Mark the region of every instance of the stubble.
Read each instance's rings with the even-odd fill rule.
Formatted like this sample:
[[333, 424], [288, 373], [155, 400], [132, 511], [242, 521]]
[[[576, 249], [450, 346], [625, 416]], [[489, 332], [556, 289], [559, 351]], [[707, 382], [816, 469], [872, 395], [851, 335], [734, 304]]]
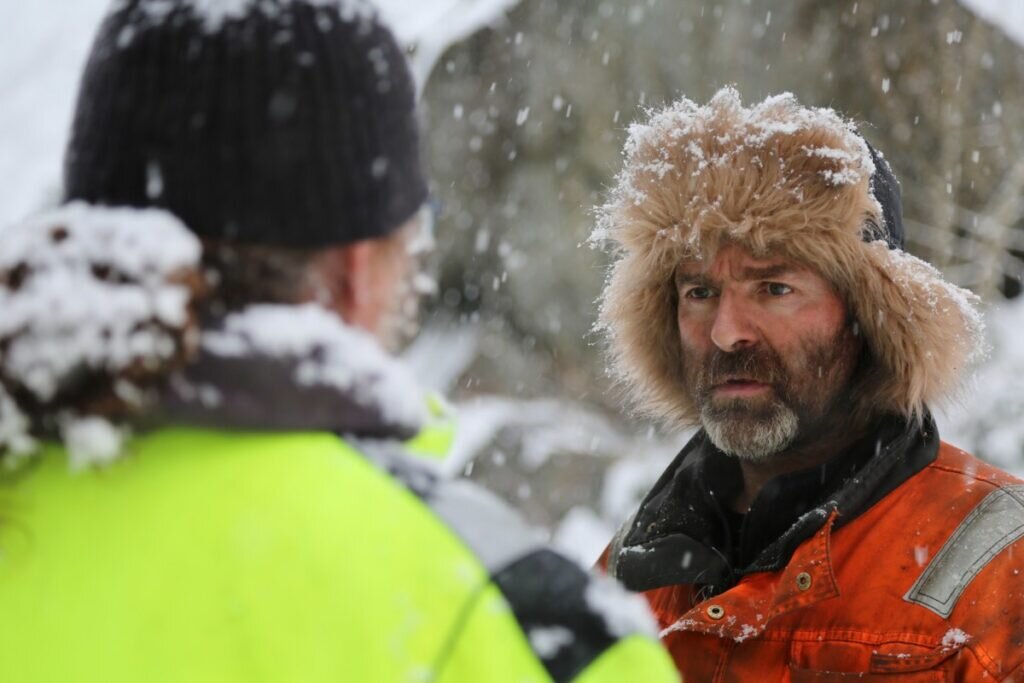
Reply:
[[[849, 397], [858, 343], [849, 327], [845, 325], [831, 338], [806, 340], [786, 361], [777, 351], [765, 344], [726, 353], [716, 348], [702, 359], [687, 359], [685, 377], [688, 386], [693, 387], [694, 397], [700, 409], [701, 423], [712, 443], [723, 452], [750, 462], [762, 462], [821, 431], [833, 420]], [[741, 377], [767, 385], [770, 389], [760, 396], [748, 397], [717, 397], [714, 387], [732, 377]]]

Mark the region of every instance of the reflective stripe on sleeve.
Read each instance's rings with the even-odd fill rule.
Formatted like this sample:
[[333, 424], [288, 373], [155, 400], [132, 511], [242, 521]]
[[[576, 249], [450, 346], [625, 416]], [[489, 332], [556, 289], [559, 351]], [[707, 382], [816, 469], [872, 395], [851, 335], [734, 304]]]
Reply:
[[943, 618], [949, 617], [962, 593], [980, 571], [1002, 551], [1024, 535], [1024, 484], [999, 489], [988, 494], [959, 525], [905, 596], [906, 601], [928, 608]]

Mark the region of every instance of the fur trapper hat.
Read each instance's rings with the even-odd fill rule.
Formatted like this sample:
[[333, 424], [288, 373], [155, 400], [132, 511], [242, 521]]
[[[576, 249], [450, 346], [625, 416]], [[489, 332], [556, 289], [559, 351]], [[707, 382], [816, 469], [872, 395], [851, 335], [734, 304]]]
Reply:
[[711, 259], [723, 244], [736, 244], [756, 256], [779, 255], [810, 267], [831, 282], [845, 300], [873, 360], [852, 407], [860, 415], [894, 413], [920, 419], [928, 405], [948, 397], [958, 385], [964, 368], [981, 352], [983, 325], [974, 295], [943, 280], [938, 270], [904, 251], [898, 187], [885, 161], [871, 149], [853, 125], [831, 110], [802, 107], [790, 93], [772, 97], [752, 107], [744, 107], [736, 90], [726, 87], [704, 107], [685, 99], [652, 114], [646, 123], [632, 125], [624, 151], [625, 163], [607, 204], [600, 208], [595, 240], [611, 245], [615, 258], [601, 301], [599, 328], [609, 342], [613, 375], [624, 385], [640, 412], [680, 427], [696, 426], [699, 412], [683, 382], [682, 356], [676, 321], [675, 269], [684, 260]]

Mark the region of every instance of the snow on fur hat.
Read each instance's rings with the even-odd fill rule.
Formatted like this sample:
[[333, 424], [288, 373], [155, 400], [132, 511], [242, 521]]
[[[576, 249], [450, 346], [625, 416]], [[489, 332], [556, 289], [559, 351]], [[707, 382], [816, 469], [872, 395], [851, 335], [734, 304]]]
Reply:
[[974, 295], [943, 280], [937, 269], [902, 250], [902, 226], [898, 186], [886, 163], [871, 149], [851, 124], [832, 110], [802, 107], [791, 94], [778, 95], [747, 109], [733, 88], [720, 90], [705, 107], [684, 98], [631, 128], [624, 152], [626, 161], [608, 201], [600, 210], [594, 240], [611, 243], [615, 258], [602, 298], [598, 326], [609, 342], [613, 375], [624, 385], [640, 412], [680, 427], [698, 424], [699, 411], [683, 381], [681, 348], [676, 323], [675, 268], [684, 260], [710, 259], [723, 244], [735, 244], [758, 256], [777, 255], [805, 264], [830, 281], [845, 300], [867, 343], [874, 364], [860, 387], [855, 408], [862, 415], [892, 413], [921, 418], [930, 403], [946, 398], [957, 386], [963, 370], [981, 351], [983, 326]]

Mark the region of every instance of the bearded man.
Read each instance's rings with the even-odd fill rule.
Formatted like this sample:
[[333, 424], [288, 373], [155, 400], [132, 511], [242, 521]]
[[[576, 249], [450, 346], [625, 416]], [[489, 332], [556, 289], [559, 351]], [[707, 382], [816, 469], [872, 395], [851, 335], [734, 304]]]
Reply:
[[659, 619], [663, 637], [686, 681], [992, 680], [1024, 680], [1024, 580], [1019, 575], [1024, 544], [1024, 488], [1020, 481], [941, 441], [929, 407], [955, 393], [962, 371], [983, 346], [975, 299], [904, 250], [899, 187], [886, 162], [845, 120], [831, 110], [804, 108], [788, 94], [745, 108], [735, 90], [725, 89], [704, 106], [681, 100], [631, 130], [624, 169], [602, 214], [601, 234], [617, 251], [600, 312], [617, 373], [643, 412], [677, 426], [700, 428], [617, 534], [600, 562], [630, 589], [644, 592]]

